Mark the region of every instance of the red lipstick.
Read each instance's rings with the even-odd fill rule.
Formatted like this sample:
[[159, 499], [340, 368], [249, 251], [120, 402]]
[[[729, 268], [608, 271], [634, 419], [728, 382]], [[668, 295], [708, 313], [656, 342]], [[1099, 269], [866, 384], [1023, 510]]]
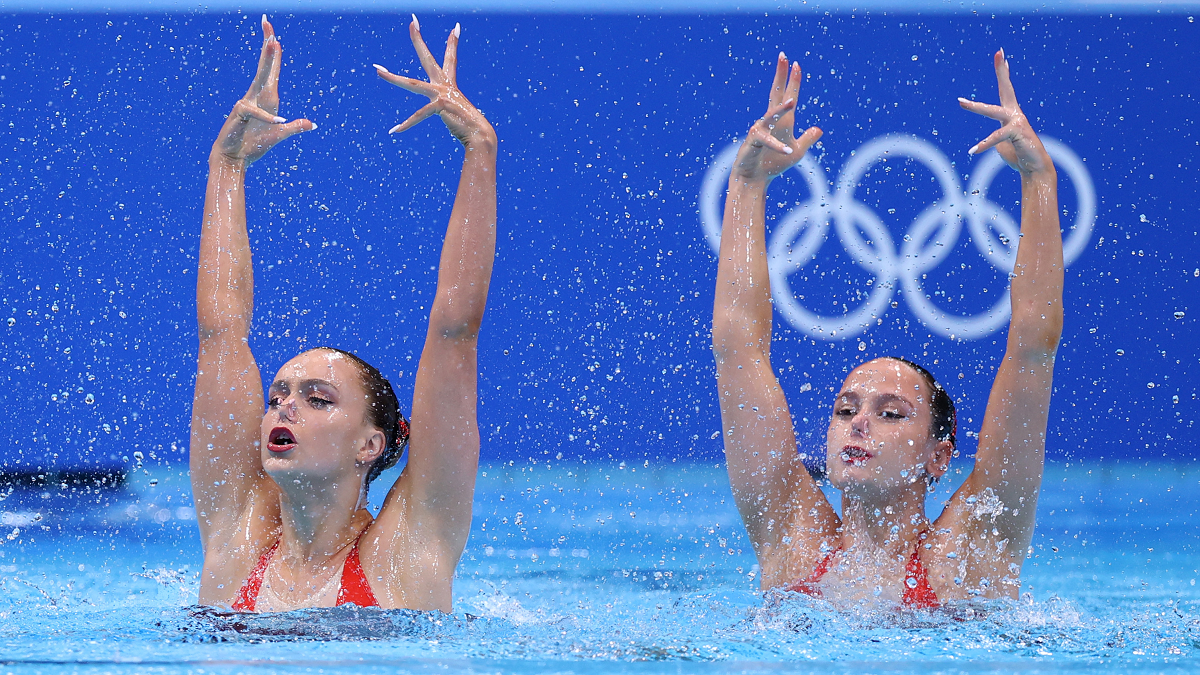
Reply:
[[275, 427], [269, 434], [267, 447], [271, 452], [278, 453], [282, 453], [287, 452], [294, 448], [296, 444], [294, 436], [290, 430], [285, 427]]
[[859, 446], [847, 445], [841, 451], [840, 456], [843, 461], [853, 466], [862, 466], [873, 457], [872, 453]]

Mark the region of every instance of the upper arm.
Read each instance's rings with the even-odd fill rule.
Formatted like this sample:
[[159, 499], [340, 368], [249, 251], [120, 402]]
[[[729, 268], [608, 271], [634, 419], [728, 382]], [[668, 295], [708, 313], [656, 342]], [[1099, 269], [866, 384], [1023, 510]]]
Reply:
[[475, 340], [441, 336], [430, 331], [421, 358], [415, 383], [407, 466], [386, 500], [379, 517], [381, 528], [400, 532], [399, 519], [406, 519], [403, 529], [419, 537], [423, 547], [442, 546], [444, 553], [456, 562], [464, 546], [470, 529], [480, 445], [477, 417], [477, 364]]
[[754, 546], [762, 569], [763, 587], [779, 586], [791, 582], [815, 565], [822, 541], [833, 536], [837, 525], [836, 514], [798, 456], [792, 417], [786, 400], [766, 353], [749, 345], [740, 349], [717, 350], [718, 386], [727, 466], [735, 500]]
[[945, 515], [954, 530], [969, 534], [981, 528], [988, 530], [995, 529], [1007, 542], [1009, 552], [1023, 551], [1031, 541], [1035, 523], [1036, 507], [1044, 470], [1046, 439], [1055, 355], [1053, 351], [1023, 349], [1015, 331], [1010, 331], [1008, 349], [998, 370], [989, 399], [980, 433], [975, 465], [969, 477], [954, 495]]
[[262, 489], [268, 480], [263, 471], [258, 447], [260, 419], [263, 411], [263, 398], [260, 373], [246, 342], [231, 331], [220, 331], [210, 335], [201, 335], [191, 426], [190, 467], [192, 487], [202, 540], [207, 544], [210, 537], [229, 523], [234, 522], [253, 491]]

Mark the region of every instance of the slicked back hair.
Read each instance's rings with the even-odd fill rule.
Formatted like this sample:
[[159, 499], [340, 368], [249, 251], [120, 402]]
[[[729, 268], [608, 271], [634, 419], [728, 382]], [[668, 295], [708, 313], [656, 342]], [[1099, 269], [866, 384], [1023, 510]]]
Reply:
[[899, 362], [908, 366], [918, 373], [925, 381], [931, 392], [929, 399], [931, 408], [932, 418], [931, 435], [939, 441], [949, 440], [955, 449], [957, 445], [957, 421], [956, 410], [953, 400], [936, 379], [931, 372], [922, 366], [902, 357], [888, 356], [883, 358]]
[[382, 375], [380, 371], [353, 353], [332, 347], [318, 347], [314, 349], [328, 351], [344, 356], [352, 362], [358, 371], [361, 383], [366, 393], [367, 415], [369, 423], [385, 433], [385, 448], [378, 458], [371, 464], [366, 477], [366, 485], [370, 484], [385, 470], [394, 466], [402, 455], [408, 444], [410, 432], [409, 424], [400, 409], [397, 397], [389, 380]]

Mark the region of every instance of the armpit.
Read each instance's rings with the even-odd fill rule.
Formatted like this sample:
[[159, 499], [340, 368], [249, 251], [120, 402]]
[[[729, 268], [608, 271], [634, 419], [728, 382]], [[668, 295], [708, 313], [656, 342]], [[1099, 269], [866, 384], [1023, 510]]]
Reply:
[[965, 499], [971, 518], [977, 521], [982, 521], [987, 517], [989, 522], [994, 524], [997, 518], [1002, 515], [1006, 509], [1005, 505], [990, 486], [982, 490], [979, 495], [968, 495]]

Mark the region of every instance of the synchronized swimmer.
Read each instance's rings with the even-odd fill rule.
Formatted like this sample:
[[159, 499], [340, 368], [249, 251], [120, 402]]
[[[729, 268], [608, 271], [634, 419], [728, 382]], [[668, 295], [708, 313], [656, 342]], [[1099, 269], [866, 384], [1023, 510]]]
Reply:
[[[326, 347], [305, 351], [284, 364], [271, 382], [265, 407], [261, 375], [247, 344], [253, 306], [253, 274], [245, 211], [245, 174], [249, 165], [286, 137], [316, 128], [306, 118], [286, 123], [277, 113], [282, 47], [264, 15], [262, 48], [257, 73], [246, 95], [236, 103], [213, 146], [204, 215], [197, 292], [200, 347], [191, 432], [191, 478], [204, 554], [199, 602], [246, 611], [279, 611], [350, 603], [387, 608], [450, 609], [452, 580], [468, 535], [480, 444], [477, 422], [477, 342], [493, 266], [496, 232], [496, 135], [491, 125], [456, 87], [458, 26], [450, 35], [441, 67], [424, 43], [414, 16], [409, 33], [429, 82], [407, 78], [375, 66], [383, 80], [430, 98], [430, 102], [391, 131], [402, 131], [436, 114], [465, 148], [462, 174], [443, 245], [437, 288], [413, 394], [411, 423], [405, 420], [392, 387], [377, 369], [350, 353]], [[367, 485], [398, 460], [407, 445], [408, 460], [376, 519], [365, 509]]]
[[[349, 352], [326, 346], [305, 351], [281, 366], [263, 399], [263, 381], [248, 345], [254, 299], [251, 254], [245, 210], [245, 177], [248, 166], [285, 138], [317, 128], [305, 118], [288, 122], [277, 115], [282, 47], [264, 15], [262, 50], [253, 84], [226, 119], [210, 154], [197, 292], [200, 344], [191, 433], [191, 477], [204, 554], [199, 602], [243, 611], [272, 612], [346, 604], [450, 611], [453, 579], [469, 533], [480, 442], [477, 420], [477, 345], [495, 254], [497, 135], [457, 86], [458, 25], [450, 34], [441, 66], [425, 45], [415, 15], [408, 30], [428, 81], [396, 75], [376, 64], [381, 79], [431, 100], [391, 132], [401, 132], [436, 114], [465, 149], [461, 178], [443, 243], [436, 292], [407, 421], [390, 382], [374, 367]], [[780, 53], [765, 115], [753, 124], [733, 164], [725, 210], [712, 330], [727, 463], [734, 494], [760, 564], [762, 589], [787, 589], [845, 604], [871, 601], [928, 609], [957, 599], [1016, 597], [1026, 549], [1031, 539], [1043, 468], [1052, 372], [1062, 326], [1063, 263], [1054, 165], [1018, 105], [1002, 51], [995, 56], [1000, 106], [960, 100], [962, 107], [1000, 122], [1001, 128], [971, 149], [972, 154], [994, 148], [1020, 173], [1022, 194], [1021, 242], [1011, 283], [1012, 313], [1007, 349], [989, 398], [974, 469], [935, 522], [925, 516], [925, 495], [956, 454], [957, 423], [953, 401], [929, 371], [900, 357], [878, 358], [854, 368], [836, 395], [826, 437], [829, 481], [843, 492], [840, 518], [800, 461], [791, 414], [770, 362], [772, 311], [764, 232], [764, 194], [771, 180], [798, 162], [822, 133], [815, 126], [796, 138], [792, 130], [802, 71]], [[376, 518], [365, 509], [367, 487], [408, 448], [408, 460]]]
[[956, 451], [958, 425], [953, 400], [927, 369], [898, 357], [879, 358], [860, 365], [847, 376], [835, 398], [826, 438], [826, 468], [831, 484], [843, 492], [840, 518], [810, 475], [798, 455], [792, 416], [770, 363], [772, 308], [764, 230], [765, 189], [771, 180], [796, 163], [823, 132], [814, 127], [794, 138], [794, 112], [801, 79], [800, 68], [779, 55], [767, 113], [752, 126], [734, 162], [725, 209], [713, 317], [713, 342], [728, 471], [736, 501], [761, 567], [762, 588], [783, 588], [849, 604], [875, 599], [921, 608], [937, 607], [944, 599], [1017, 597], [1020, 571], [1033, 533], [1043, 468], [1053, 369], [1063, 323], [1063, 250], [1058, 218], [1055, 167], [1016, 100], [1003, 51], [993, 57], [1001, 101], [999, 106], [958, 99], [963, 108], [998, 121], [1002, 127], [969, 150], [972, 155], [994, 147], [1021, 176], [1022, 207], [1021, 240], [1011, 282], [1012, 313], [1005, 356], [995, 378], [982, 425], [974, 469], [935, 522], [925, 516], [925, 496], [933, 481], [945, 474]]

